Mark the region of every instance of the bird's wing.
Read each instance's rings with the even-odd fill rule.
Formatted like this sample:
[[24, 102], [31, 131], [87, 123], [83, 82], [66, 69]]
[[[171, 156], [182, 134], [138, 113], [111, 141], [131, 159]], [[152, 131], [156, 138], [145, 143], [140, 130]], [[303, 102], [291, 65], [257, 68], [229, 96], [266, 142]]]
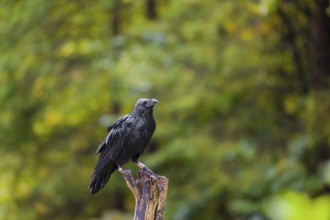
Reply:
[[97, 153], [100, 153], [100, 156], [89, 184], [89, 189], [92, 194], [97, 192], [104, 187], [104, 186], [108, 181], [111, 175], [118, 167], [114, 161], [119, 155], [126, 143], [127, 139], [126, 137], [131, 134], [132, 129], [135, 119], [129, 115], [126, 115], [116, 121], [113, 125], [109, 127], [109, 133], [107, 136], [97, 149]]
[[135, 127], [133, 125], [135, 121], [134, 117], [130, 116], [131, 115], [126, 115], [119, 119], [112, 125], [108, 128], [109, 132], [109, 133], [102, 143], [101, 143], [96, 152], [101, 154], [99, 160], [100, 167], [106, 164], [110, 161], [115, 161], [118, 156], [122, 150], [126, 143], [127, 139], [126, 137], [130, 135]]
[[122, 117], [115, 122], [110, 126], [107, 128], [107, 131], [111, 131], [113, 129], [111, 128], [115, 128], [117, 127], [124, 122], [130, 117], [131, 117], [130, 115], [126, 115]]

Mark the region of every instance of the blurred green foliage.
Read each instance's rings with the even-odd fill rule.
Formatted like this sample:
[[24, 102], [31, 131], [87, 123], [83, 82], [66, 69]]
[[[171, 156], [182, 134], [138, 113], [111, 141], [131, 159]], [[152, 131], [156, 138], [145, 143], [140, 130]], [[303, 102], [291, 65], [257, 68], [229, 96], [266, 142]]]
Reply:
[[[329, 48], [316, 52], [313, 31], [318, 26], [316, 1], [308, 0], [293, 1], [265, 0], [254, 1], [176, 0], [112, 0], [78, 1], [4, 0], [0, 2], [0, 145], [1, 158], [0, 169], [0, 219], [131, 219], [134, 206], [134, 199], [120, 174], [116, 173], [101, 193], [92, 197], [87, 190], [88, 182], [96, 161], [95, 150], [106, 134], [105, 128], [121, 116], [131, 111], [136, 100], [141, 97], [154, 97], [160, 101], [155, 110], [157, 129], [148, 150], [141, 159], [158, 174], [167, 176], [170, 180], [166, 212], [166, 219], [184, 220], [182, 219], [330, 220], [330, 72], [322, 73], [316, 71], [315, 57], [329, 55]], [[133, 164], [127, 164], [126, 168], [138, 170]], [[323, 11], [330, 10], [326, 4]]]

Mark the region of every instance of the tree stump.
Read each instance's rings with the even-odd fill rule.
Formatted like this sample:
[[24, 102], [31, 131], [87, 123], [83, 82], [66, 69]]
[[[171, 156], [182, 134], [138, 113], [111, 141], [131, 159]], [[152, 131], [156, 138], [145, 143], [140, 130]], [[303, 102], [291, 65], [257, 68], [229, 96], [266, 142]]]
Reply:
[[133, 220], [160, 220], [164, 219], [164, 211], [167, 193], [168, 185], [168, 180], [166, 177], [157, 175], [146, 171], [142, 169], [143, 170], [138, 171], [137, 178], [138, 179], [134, 179], [133, 175], [131, 170], [122, 170], [121, 174], [122, 173], [129, 188], [134, 195], [135, 199], [135, 211]]

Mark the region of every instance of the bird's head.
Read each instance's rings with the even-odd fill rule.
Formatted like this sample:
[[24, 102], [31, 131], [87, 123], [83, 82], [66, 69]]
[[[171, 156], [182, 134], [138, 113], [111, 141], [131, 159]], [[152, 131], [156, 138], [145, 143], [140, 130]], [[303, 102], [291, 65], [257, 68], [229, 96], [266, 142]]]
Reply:
[[154, 99], [138, 99], [136, 103], [134, 109], [135, 112], [143, 113], [145, 112], [149, 112], [151, 111], [152, 113], [153, 108], [158, 102], [158, 100]]

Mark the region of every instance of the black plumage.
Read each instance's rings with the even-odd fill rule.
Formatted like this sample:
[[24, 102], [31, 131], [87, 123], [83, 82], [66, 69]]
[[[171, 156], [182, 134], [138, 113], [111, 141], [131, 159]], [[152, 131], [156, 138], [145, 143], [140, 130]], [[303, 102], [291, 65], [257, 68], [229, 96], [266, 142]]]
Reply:
[[153, 107], [158, 101], [155, 99], [139, 99], [136, 103], [133, 111], [129, 114], [120, 118], [107, 129], [109, 133], [102, 143], [99, 146], [96, 152], [100, 154], [98, 161], [88, 187], [90, 192], [94, 194], [103, 188], [108, 181], [112, 173], [118, 169], [130, 160], [137, 163], [141, 167], [146, 166], [138, 161], [139, 157], [144, 151], [152, 136], [156, 127], [155, 121], [153, 117]]

